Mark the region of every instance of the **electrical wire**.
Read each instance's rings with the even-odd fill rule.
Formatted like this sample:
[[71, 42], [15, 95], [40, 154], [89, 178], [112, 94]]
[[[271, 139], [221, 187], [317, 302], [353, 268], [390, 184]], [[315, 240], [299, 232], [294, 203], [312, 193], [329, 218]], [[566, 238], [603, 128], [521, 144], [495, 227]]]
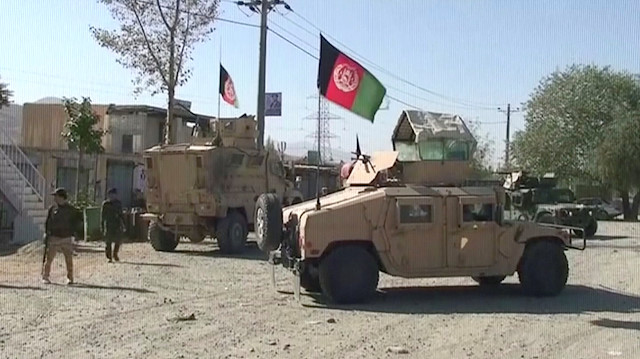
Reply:
[[[328, 37], [352, 53], [353, 56], [359, 60], [397, 80], [402, 82], [408, 85], [430, 94], [441, 98], [450, 102], [469, 107], [480, 109], [489, 109], [493, 110], [498, 106], [502, 106], [502, 104], [490, 104], [466, 100], [444, 95], [425, 88], [401, 77], [387, 70], [383, 67], [379, 65], [359, 54], [351, 48], [324, 31], [307, 19], [295, 11], [291, 10], [289, 11], [320, 33]], [[278, 12], [282, 17], [304, 31], [314, 36], [318, 36], [281, 13]]]

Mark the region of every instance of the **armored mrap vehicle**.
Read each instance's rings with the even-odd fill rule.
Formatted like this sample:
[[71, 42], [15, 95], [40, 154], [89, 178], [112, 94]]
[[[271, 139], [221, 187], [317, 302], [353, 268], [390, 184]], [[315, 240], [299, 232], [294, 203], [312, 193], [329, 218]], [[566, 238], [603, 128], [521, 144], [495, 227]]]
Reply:
[[195, 134], [190, 143], [156, 146], [145, 150], [144, 161], [147, 177], [147, 213], [145, 217], [150, 220], [148, 238], [153, 248], [159, 251], [173, 251], [179, 243], [179, 238], [184, 236], [195, 242], [201, 241], [207, 236], [216, 237], [221, 253], [240, 253], [244, 249], [249, 231], [253, 229], [255, 203], [261, 193], [272, 193], [282, 206], [302, 202], [302, 196], [285, 177], [282, 161], [275, 152], [258, 149], [256, 142], [256, 122], [253, 116], [243, 116], [239, 118], [222, 118], [199, 123], [194, 129]]
[[584, 235], [587, 239], [592, 237], [597, 233], [598, 223], [595, 215], [597, 208], [593, 206], [575, 203], [575, 195], [569, 188], [557, 188], [557, 178], [552, 174], [547, 174], [541, 177], [534, 177], [523, 171], [511, 173], [506, 179], [504, 185], [510, 203], [520, 219], [526, 219], [542, 223], [552, 223], [581, 228], [575, 231], [576, 235]]
[[538, 224], [528, 221], [503, 221], [504, 189], [500, 186], [467, 186], [466, 181], [471, 172], [470, 161], [477, 143], [460, 116], [427, 112], [403, 111], [392, 135], [393, 151], [376, 153], [369, 157], [356, 150], [357, 161], [348, 175], [346, 188], [321, 198], [281, 209], [276, 197], [270, 194], [261, 195], [256, 211], [256, 233], [260, 247], [270, 252], [270, 262], [291, 269], [296, 277], [295, 293], [299, 297], [300, 285], [309, 291], [318, 291], [334, 303], [355, 303], [365, 301], [376, 292], [380, 272], [407, 278], [442, 277], [471, 277], [481, 285], [496, 285], [517, 271], [524, 292], [534, 295], [556, 295], [564, 288], [568, 277], [568, 262], [564, 252], [568, 248], [584, 249], [584, 239], [581, 247], [573, 246], [570, 227]]

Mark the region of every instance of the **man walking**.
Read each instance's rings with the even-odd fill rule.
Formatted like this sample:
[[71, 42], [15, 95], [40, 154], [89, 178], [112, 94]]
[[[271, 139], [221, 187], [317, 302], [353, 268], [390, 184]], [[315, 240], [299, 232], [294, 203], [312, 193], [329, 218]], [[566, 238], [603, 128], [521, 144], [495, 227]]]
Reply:
[[67, 202], [68, 196], [66, 190], [62, 188], [58, 188], [53, 193], [55, 204], [49, 208], [45, 226], [46, 240], [48, 245], [46, 247], [46, 256], [43, 273], [43, 283], [47, 284], [51, 283], [49, 278], [52, 264], [57, 252], [62, 252], [65, 258], [67, 273], [67, 284], [71, 285], [74, 281], [73, 274], [73, 260], [74, 238], [79, 232], [82, 222], [82, 218], [79, 211]]
[[[121, 245], [124, 229], [124, 217], [122, 209], [122, 205], [120, 201], [117, 197], [117, 191], [115, 188], [111, 188], [107, 193], [107, 198], [102, 205], [101, 216], [101, 220], [100, 220], [102, 233], [104, 236], [106, 244], [105, 252], [106, 256], [110, 263], [114, 261], [119, 261], [118, 253]], [[114, 246], [112, 251], [112, 242]]]

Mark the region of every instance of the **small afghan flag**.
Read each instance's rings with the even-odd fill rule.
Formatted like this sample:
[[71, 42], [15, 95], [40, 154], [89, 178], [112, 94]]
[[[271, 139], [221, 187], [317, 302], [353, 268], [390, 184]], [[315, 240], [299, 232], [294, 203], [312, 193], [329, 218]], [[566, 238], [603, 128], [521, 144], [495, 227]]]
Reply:
[[238, 101], [236, 95], [235, 88], [232, 80], [225, 68], [220, 64], [220, 75], [219, 92], [222, 97], [224, 101], [231, 105], [238, 109]]
[[375, 114], [379, 109], [386, 92], [385, 88], [380, 81], [361, 65], [341, 52], [320, 35], [321, 41], [318, 80], [318, 87], [321, 94], [330, 101], [335, 103], [373, 122]]

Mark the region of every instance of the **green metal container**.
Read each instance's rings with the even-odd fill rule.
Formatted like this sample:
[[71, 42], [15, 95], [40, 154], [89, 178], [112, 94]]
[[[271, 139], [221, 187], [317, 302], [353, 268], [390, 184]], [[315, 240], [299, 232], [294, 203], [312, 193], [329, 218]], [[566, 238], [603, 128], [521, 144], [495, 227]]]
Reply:
[[101, 207], [88, 207], [84, 209], [84, 237], [85, 241], [96, 241], [102, 239], [102, 234], [100, 228], [100, 223]]

